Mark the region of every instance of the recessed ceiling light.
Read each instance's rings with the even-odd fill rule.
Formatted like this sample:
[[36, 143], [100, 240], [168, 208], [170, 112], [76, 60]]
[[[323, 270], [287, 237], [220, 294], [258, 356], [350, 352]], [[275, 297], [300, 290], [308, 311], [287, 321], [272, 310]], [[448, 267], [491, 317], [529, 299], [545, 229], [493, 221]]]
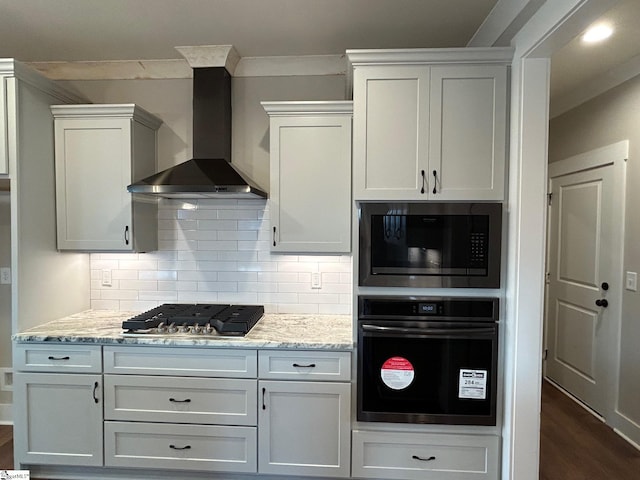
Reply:
[[587, 43], [594, 43], [599, 42], [611, 36], [613, 32], [613, 28], [607, 24], [598, 24], [591, 27], [586, 31], [582, 37], [582, 40]]

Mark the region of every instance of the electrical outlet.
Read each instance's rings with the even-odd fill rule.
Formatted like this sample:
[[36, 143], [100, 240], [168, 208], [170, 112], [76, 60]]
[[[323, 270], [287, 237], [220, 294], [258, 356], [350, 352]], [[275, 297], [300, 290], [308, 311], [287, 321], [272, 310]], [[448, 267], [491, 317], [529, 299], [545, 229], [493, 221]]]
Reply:
[[105, 286], [112, 286], [112, 271], [109, 269], [103, 269], [102, 272], [102, 285]]
[[11, 368], [0, 368], [0, 391], [13, 391], [13, 372]]
[[638, 273], [634, 272], [627, 271], [626, 274], [625, 288], [628, 290], [633, 291], [637, 291], [637, 274]]
[[317, 272], [312, 272], [311, 277], [311, 288], [316, 289], [320, 289], [321, 287], [321, 273]]
[[11, 269], [8, 267], [4, 267], [0, 268], [0, 284], [11, 284]]

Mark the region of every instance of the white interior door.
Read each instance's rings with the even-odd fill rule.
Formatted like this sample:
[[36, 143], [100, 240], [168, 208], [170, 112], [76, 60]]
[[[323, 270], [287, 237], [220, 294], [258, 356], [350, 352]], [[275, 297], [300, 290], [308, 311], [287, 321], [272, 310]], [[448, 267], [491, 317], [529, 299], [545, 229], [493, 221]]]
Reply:
[[615, 144], [550, 165], [550, 190], [552, 194], [549, 223], [547, 306], [547, 350], [546, 375], [605, 418], [609, 416], [615, 405], [619, 350], [619, 333], [621, 302], [624, 211], [624, 186], [626, 153], [622, 144]]

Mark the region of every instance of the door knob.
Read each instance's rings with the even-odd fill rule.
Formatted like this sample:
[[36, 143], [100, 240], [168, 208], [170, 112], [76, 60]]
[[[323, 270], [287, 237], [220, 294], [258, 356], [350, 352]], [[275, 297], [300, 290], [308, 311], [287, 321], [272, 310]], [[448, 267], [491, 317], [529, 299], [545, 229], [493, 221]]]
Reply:
[[609, 288], [609, 284], [607, 282], [603, 282], [601, 285], [602, 290], [603, 290], [607, 291]]
[[608, 301], [605, 299], [599, 299], [595, 301], [596, 306], [602, 307], [605, 308], [608, 306]]

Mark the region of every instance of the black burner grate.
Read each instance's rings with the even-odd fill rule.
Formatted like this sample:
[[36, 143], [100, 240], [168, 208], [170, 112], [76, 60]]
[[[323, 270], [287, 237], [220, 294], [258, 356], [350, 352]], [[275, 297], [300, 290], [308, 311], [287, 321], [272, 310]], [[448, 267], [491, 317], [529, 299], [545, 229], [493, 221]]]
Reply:
[[214, 328], [218, 334], [227, 335], [243, 335], [249, 332], [264, 314], [264, 307], [255, 305], [196, 304], [164, 304], [123, 321], [122, 328], [131, 333], [153, 329], [163, 325], [167, 326], [172, 324], [179, 327], [188, 327], [209, 325]]

